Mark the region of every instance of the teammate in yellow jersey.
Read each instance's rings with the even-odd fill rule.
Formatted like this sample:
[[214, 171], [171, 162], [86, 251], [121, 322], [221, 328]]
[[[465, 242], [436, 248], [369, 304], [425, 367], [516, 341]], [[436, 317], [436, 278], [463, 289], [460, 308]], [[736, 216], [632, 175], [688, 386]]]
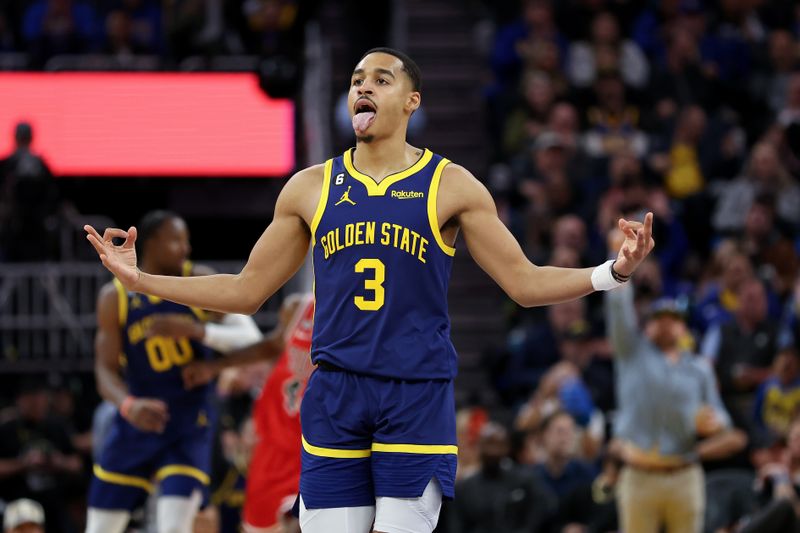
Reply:
[[[486, 188], [463, 167], [406, 142], [408, 119], [421, 103], [421, 79], [418, 67], [406, 54], [384, 47], [367, 52], [353, 71], [348, 101], [357, 141], [356, 147], [325, 163], [297, 172], [278, 197], [273, 220], [258, 241], [241, 273], [185, 278], [148, 274], [137, 268], [134, 246], [138, 230], [106, 229], [103, 235], [87, 225], [88, 237], [104, 264], [126, 287], [187, 305], [224, 312], [254, 312], [299, 269], [312, 244], [317, 302], [311, 358], [319, 367], [312, 375], [302, 404], [303, 448], [299, 516], [304, 533], [431, 532], [437, 523], [442, 497], [452, 497], [456, 447], [452, 381], [455, 371], [455, 353], [449, 340], [449, 322], [446, 315], [446, 286], [457, 234], [461, 232], [468, 252], [514, 301], [525, 307], [551, 304], [584, 296], [595, 290], [609, 290], [624, 283], [653, 248], [651, 213], [642, 222], [619, 220], [626, 237], [616, 259], [594, 268], [572, 269], [533, 265], [498, 217], [494, 201]], [[363, 221], [401, 226], [429, 241], [424, 254], [411, 255], [402, 245], [382, 244], [377, 234], [373, 242], [350, 246], [319, 246], [321, 237], [341, 229], [338, 239], [345, 239], [347, 225]], [[123, 245], [113, 245], [114, 237], [125, 238]], [[352, 202], [334, 205], [344, 196]]]
[[[196, 512], [208, 489], [212, 439], [209, 387], [184, 388], [181, 374], [183, 367], [195, 360], [204, 360], [211, 356], [211, 347], [224, 351], [227, 345], [219, 339], [221, 333], [235, 336], [245, 344], [261, 337], [254, 323], [249, 331], [231, 323], [210, 328], [208, 313], [149, 295], [131, 292], [115, 279], [103, 287], [98, 298], [95, 373], [98, 389], [105, 400], [113, 403], [119, 408], [102, 448], [90, 487], [87, 533], [121, 533], [125, 530], [132, 511], [142, 505], [155, 486], [159, 487], [156, 522], [158, 533], [191, 533]], [[165, 211], [153, 211], [142, 219], [142, 237], [139, 242], [142, 269], [155, 274], [182, 276], [210, 274], [209, 268], [189, 263], [189, 236], [185, 222], [175, 214]], [[251, 318], [239, 316], [252, 324]]]

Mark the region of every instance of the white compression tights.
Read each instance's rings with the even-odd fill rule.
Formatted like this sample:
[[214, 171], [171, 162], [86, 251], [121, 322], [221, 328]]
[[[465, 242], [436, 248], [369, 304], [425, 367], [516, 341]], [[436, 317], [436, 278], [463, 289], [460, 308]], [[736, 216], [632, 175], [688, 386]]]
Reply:
[[[192, 533], [194, 521], [200, 505], [202, 497], [199, 491], [195, 491], [189, 498], [173, 496], [160, 496], [157, 501], [156, 520], [158, 533]], [[124, 510], [111, 510], [88, 508], [86, 533], [123, 533], [131, 517], [131, 513]]]
[[200, 492], [195, 490], [189, 498], [174, 496], [162, 496], [157, 499], [157, 516], [156, 520], [158, 533], [192, 533], [195, 519], [197, 514], [202, 500], [202, 496]]
[[86, 533], [123, 533], [131, 517], [131, 513], [123, 510], [112, 510], [89, 508], [87, 518]]
[[420, 498], [394, 498], [378, 497], [375, 506], [333, 508], [308, 510], [305, 506], [301, 496], [300, 503], [300, 524], [303, 533], [371, 533], [374, 524], [374, 530], [384, 533], [431, 533], [436, 526], [441, 507], [442, 493], [437, 480], [431, 480]]

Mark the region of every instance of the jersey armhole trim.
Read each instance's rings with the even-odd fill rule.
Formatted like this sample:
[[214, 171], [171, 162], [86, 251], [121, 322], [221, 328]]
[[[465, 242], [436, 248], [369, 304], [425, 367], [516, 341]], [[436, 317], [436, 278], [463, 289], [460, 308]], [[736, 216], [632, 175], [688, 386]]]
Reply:
[[319, 201], [312, 220], [310, 229], [311, 233], [311, 238], [312, 248], [316, 242], [316, 231], [323, 215], [326, 207], [329, 195], [332, 168], [333, 164], [333, 159], [330, 159], [325, 162], [322, 187]]
[[122, 328], [126, 324], [128, 311], [128, 298], [127, 291], [120, 281], [116, 278], [114, 278], [113, 283], [117, 291], [118, 302], [117, 303], [119, 324]]
[[431, 230], [434, 237], [441, 250], [446, 254], [450, 256], [454, 256], [456, 251], [454, 247], [447, 245], [444, 241], [441, 234], [437, 210], [437, 200], [440, 181], [442, 173], [446, 165], [451, 162], [444, 157], [437, 165], [432, 177], [427, 202], [428, 218]]

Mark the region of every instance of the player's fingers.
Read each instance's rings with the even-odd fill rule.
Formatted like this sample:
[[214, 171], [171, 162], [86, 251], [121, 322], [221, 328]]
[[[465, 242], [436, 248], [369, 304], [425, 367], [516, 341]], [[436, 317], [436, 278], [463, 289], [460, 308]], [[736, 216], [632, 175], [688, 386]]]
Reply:
[[129, 249], [134, 247], [136, 239], [138, 235], [137, 229], [131, 225], [127, 233], [127, 237], [125, 241], [122, 246], [124, 248]]
[[127, 238], [128, 234], [123, 230], [116, 228], [108, 228], [104, 231], [103, 238], [104, 241], [110, 241], [114, 238]]
[[84, 229], [89, 235], [93, 235], [98, 241], [102, 241], [102, 238], [93, 226], [86, 224], [88, 225], [84, 225]]
[[643, 225], [646, 237], [652, 236], [652, 229], [654, 216], [652, 212], [648, 212], [645, 216]]
[[623, 256], [630, 262], [635, 262], [633, 255], [627, 247], [623, 247], [622, 250]]
[[99, 239], [92, 234], [87, 234], [87, 239], [92, 245], [95, 249], [101, 255], [105, 253], [105, 249], [100, 239]]
[[636, 234], [637, 244], [636, 249], [637, 253], [641, 253], [645, 251], [647, 246], [647, 243], [644, 230], [643, 229], [639, 229]]

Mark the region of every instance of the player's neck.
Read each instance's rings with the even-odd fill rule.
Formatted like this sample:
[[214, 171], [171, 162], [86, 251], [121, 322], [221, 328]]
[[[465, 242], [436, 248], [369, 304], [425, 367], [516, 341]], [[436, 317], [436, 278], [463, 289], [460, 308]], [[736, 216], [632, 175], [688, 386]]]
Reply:
[[353, 155], [353, 164], [361, 172], [370, 176], [378, 182], [387, 176], [404, 170], [413, 165], [420, 157], [422, 151], [407, 144], [404, 137], [399, 136], [367, 142], [358, 142]]

